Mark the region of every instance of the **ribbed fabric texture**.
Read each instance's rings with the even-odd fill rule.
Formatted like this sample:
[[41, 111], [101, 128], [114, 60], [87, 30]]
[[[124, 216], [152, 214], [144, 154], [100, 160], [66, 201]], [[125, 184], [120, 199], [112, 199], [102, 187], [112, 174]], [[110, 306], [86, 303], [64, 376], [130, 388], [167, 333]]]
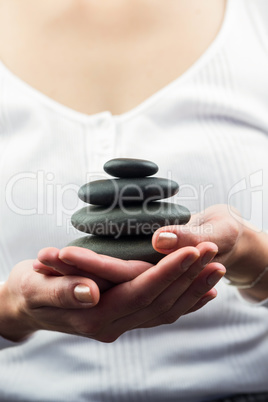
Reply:
[[[5, 280], [15, 263], [21, 260], [35, 257], [40, 248], [48, 246], [62, 247], [81, 234], [71, 227], [70, 220], [72, 213], [84, 205], [77, 197], [78, 188], [87, 181], [106, 177], [102, 169], [105, 162], [113, 157], [135, 157], [152, 160], [160, 166], [159, 176], [170, 178], [180, 182], [180, 191], [173, 200], [187, 206], [193, 214], [216, 203], [228, 203], [238, 208], [244, 217], [260, 229], [268, 229], [268, 39], [266, 28], [268, 22], [267, 3], [257, 0], [229, 0], [225, 20], [218, 37], [197, 62], [183, 75], [129, 112], [115, 117], [108, 111], [91, 116], [76, 112], [48, 98], [25, 83], [0, 63], [0, 152], [0, 280]], [[201, 310], [183, 317], [174, 324], [146, 330], [135, 330], [125, 334], [112, 344], [102, 344], [92, 340], [56, 333], [40, 331], [25, 343], [17, 345], [0, 338], [0, 401], [101, 402], [197, 402], [220, 398], [234, 394], [252, 393], [268, 391], [268, 315], [267, 302], [257, 306], [251, 305], [238, 296], [237, 291], [221, 282], [217, 285], [218, 297]]]
[[267, 402], [268, 400], [268, 393], [255, 393], [253, 394], [241, 394], [233, 396], [215, 400], [209, 402]]

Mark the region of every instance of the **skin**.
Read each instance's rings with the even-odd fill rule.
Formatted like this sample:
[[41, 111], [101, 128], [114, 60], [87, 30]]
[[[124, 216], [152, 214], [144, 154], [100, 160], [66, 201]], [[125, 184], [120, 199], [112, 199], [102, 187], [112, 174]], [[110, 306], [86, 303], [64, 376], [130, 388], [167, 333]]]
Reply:
[[112, 0], [108, 2], [101, 0], [49, 0], [45, 1], [37, 0], [0, 0], [0, 58], [10, 70], [32, 86], [58, 102], [83, 113], [92, 114], [108, 110], [115, 114], [127, 112], [180, 76], [201, 56], [217, 35], [222, 23], [225, 9], [225, 0], [219, 0], [196, 0], [176, 0], [169, 3], [169, 7], [161, 0]]
[[[266, 235], [250, 231], [243, 222], [239, 223], [219, 207], [215, 207], [214, 213], [210, 210], [194, 217], [186, 228], [176, 227], [164, 228], [159, 230], [175, 233], [178, 239], [175, 247], [162, 250], [167, 256], [155, 266], [143, 262], [121, 261], [76, 248], [66, 248], [62, 250], [51, 248], [41, 250], [36, 261], [30, 260], [20, 262], [12, 270], [6, 283], [0, 286], [0, 321], [1, 335], [13, 341], [22, 341], [41, 328], [84, 336], [104, 342], [112, 342], [125, 332], [134, 328], [142, 328], [171, 323], [183, 315], [198, 310], [217, 295], [213, 287], [225, 272], [224, 263], [230, 278], [245, 281], [252, 278], [268, 264], [268, 257], [264, 245], [267, 240]], [[108, 110], [115, 114], [123, 113], [133, 108], [185, 72], [204, 52], [215, 38], [222, 24], [225, 8], [225, 0], [194, 0], [170, 2], [169, 7], [162, 1], [120, 0], [107, 1], [73, 0], [49, 0], [45, 2], [33, 0], [0, 0], [0, 58], [11, 71], [32, 86], [59, 103], [83, 113], [92, 114]], [[74, 288], [80, 283], [91, 290], [91, 300], [87, 303], [77, 301]], [[266, 298], [267, 278], [263, 278], [262, 285], [251, 291], [251, 296], [259, 300]], [[212, 225], [212, 235], [204, 235], [202, 230], [206, 224]], [[183, 261], [187, 258], [191, 259], [188, 269], [183, 271]], [[153, 245], [157, 249], [158, 230], [153, 237]], [[190, 228], [199, 228], [199, 232], [192, 232]], [[217, 253], [216, 259], [211, 263], [207, 264]]]
[[[194, 215], [186, 226], [173, 226], [160, 228], [153, 236], [153, 244], [156, 250], [166, 254], [172, 253], [176, 250], [186, 246], [194, 246], [200, 242], [205, 241], [211, 241], [218, 245], [218, 254], [214, 260], [224, 264], [227, 270], [226, 277], [232, 281], [241, 284], [251, 284], [263, 271], [268, 265], [268, 235], [255, 228], [242, 219], [238, 211], [226, 205], [215, 205], [198, 214]], [[253, 288], [245, 290], [241, 290], [241, 294], [251, 301], [262, 301], [268, 297], [268, 272]], [[159, 235], [166, 232], [175, 234], [177, 238], [173, 244], [166, 242], [164, 249], [159, 247]]]
[[[110, 257], [98, 255], [90, 251], [74, 247], [68, 247], [62, 250], [51, 248], [42, 250], [38, 257], [54, 268], [53, 272], [49, 268], [44, 276], [46, 266], [38, 261], [24, 261], [15, 266], [8, 280], [0, 289], [0, 297], [3, 302], [1, 310], [1, 335], [13, 341], [22, 341], [38, 329], [46, 329], [79, 335], [105, 342], [113, 342], [123, 333], [134, 328], [145, 328], [174, 322], [182, 315], [197, 310], [216, 296], [216, 291], [213, 287], [225, 273], [225, 268], [219, 263], [206, 264], [217, 254], [217, 247], [211, 242], [201, 243], [196, 247], [185, 247], [163, 258], [156, 266], [140, 261], [123, 261]], [[81, 303], [75, 299], [73, 290], [77, 284], [84, 284], [90, 288], [92, 297], [91, 303]], [[90, 279], [96, 272], [102, 280], [102, 287], [100, 284], [101, 298], [96, 283]], [[84, 272], [84, 276], [77, 276], [77, 268]]]
[[[152, 242], [156, 250], [169, 254], [155, 266], [139, 261], [124, 261], [105, 256], [98, 255], [89, 250], [72, 247], [67, 247], [61, 250], [54, 248], [47, 248], [40, 251], [37, 260], [30, 263], [28, 274], [25, 278], [26, 287], [33, 300], [32, 289], [33, 284], [38, 298], [33, 306], [24, 303], [31, 299], [23, 292], [24, 286], [16, 283], [18, 276], [14, 274], [13, 292], [6, 293], [14, 300], [14, 294], [18, 294], [17, 285], [22, 290], [21, 301], [22, 305], [14, 311], [23, 311], [26, 316], [31, 317], [33, 323], [31, 328], [25, 328], [27, 334], [48, 325], [47, 320], [51, 323], [52, 309], [56, 317], [50, 329], [83, 335], [105, 342], [112, 342], [125, 332], [134, 328], [145, 328], [174, 322], [182, 315], [198, 310], [207, 302], [216, 296], [216, 291], [212, 288], [225, 272], [224, 264], [227, 270], [226, 276], [243, 284], [252, 282], [268, 264], [267, 243], [267, 235], [256, 231], [240, 218], [234, 210], [232, 214], [226, 205], [218, 205], [209, 208], [202, 213], [193, 216], [187, 225], [164, 227], [155, 232]], [[69, 297], [77, 281], [77, 273], [86, 281], [93, 277], [96, 282], [86, 282], [92, 289], [93, 304], [99, 302], [98, 288], [93, 288], [98, 283], [101, 294], [99, 304], [88, 312], [91, 306], [84, 304], [83, 308], [87, 308], [86, 323], [83, 311], [79, 316], [68, 310], [75, 305], [64, 304], [65, 297]], [[43, 293], [39, 293], [37, 284], [30, 282], [39, 275], [42, 279], [49, 278], [53, 290], [48, 289], [50, 304], [53, 299], [52, 295], [57, 296], [54, 309], [48, 308]], [[267, 297], [267, 274], [260, 283], [250, 290], [244, 290], [243, 294], [258, 301]], [[165, 241], [165, 248], [158, 248], [160, 233], [172, 233], [176, 235], [175, 242]], [[57, 281], [63, 278], [70, 282], [69, 293], [63, 288], [57, 286]], [[193, 259], [187, 271], [182, 271], [182, 261], [189, 256]], [[39, 317], [41, 307], [42, 316], [42, 322]], [[209, 284], [208, 277], [215, 281]], [[62, 309], [68, 311], [62, 315]], [[61, 301], [60, 309], [57, 300]], [[75, 326], [70, 325], [74, 320]], [[34, 273], [30, 265], [34, 266]], [[24, 319], [25, 324], [30, 321]], [[96, 273], [101, 280], [96, 278]]]

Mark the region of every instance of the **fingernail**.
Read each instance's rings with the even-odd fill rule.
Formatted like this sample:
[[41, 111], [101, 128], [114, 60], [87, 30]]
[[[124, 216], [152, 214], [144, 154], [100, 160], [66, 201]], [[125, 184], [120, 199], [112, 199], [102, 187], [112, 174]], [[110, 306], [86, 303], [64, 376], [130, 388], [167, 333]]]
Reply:
[[37, 259], [36, 258], [33, 262], [32, 267], [33, 265], [33, 269], [37, 271], [38, 269], [39, 271], [39, 267], [40, 261]]
[[42, 264], [47, 265], [49, 266], [50, 264], [51, 263], [47, 260], [45, 259], [41, 259], [39, 260]]
[[163, 232], [159, 234], [156, 244], [156, 247], [160, 249], [172, 249], [177, 245], [177, 241], [178, 239], [176, 234], [169, 232]]
[[62, 258], [61, 258], [59, 254], [59, 258], [60, 260], [68, 265], [73, 265], [73, 262], [69, 261], [68, 259]]
[[225, 273], [224, 271], [218, 270], [217, 271], [212, 273], [212, 274], [207, 277], [207, 284], [210, 286], [214, 286], [222, 277]]
[[190, 254], [192, 255], [190, 255], [183, 260], [181, 266], [184, 271], [186, 270], [197, 260], [198, 256], [199, 255]]
[[215, 256], [216, 255], [218, 250], [212, 250], [205, 253], [205, 254], [202, 259], [201, 262], [202, 266], [204, 266], [205, 267], [208, 263], [212, 261], [212, 260]]
[[[54, 269], [54, 267], [48, 266], [41, 266], [40, 268], [40, 262], [37, 258], [33, 263], [33, 270], [36, 272], [46, 273], [50, 273], [59, 275], [59, 272]], [[43, 262], [42, 263], [43, 265]]]
[[74, 294], [76, 299], [81, 302], [84, 303], [92, 303], [92, 301], [91, 292], [89, 287], [85, 285], [77, 285], [74, 289]]

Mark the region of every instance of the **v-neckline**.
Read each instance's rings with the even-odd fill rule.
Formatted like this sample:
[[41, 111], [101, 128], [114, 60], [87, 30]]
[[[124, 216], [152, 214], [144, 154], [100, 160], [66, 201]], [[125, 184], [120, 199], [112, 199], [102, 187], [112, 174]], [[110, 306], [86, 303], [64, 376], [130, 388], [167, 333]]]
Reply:
[[235, 5], [237, 6], [238, 0], [227, 0], [224, 17], [219, 31], [216, 37], [199, 58], [183, 73], [177, 78], [145, 99], [136, 106], [129, 110], [121, 114], [113, 114], [109, 111], [105, 111], [92, 114], [82, 113], [55, 100], [29, 84], [14, 73], [0, 60], [0, 69], [19, 87], [37, 100], [56, 112], [64, 115], [70, 118], [84, 122], [98, 120], [105, 116], [109, 116], [118, 121], [125, 121], [154, 106], [159, 101], [173, 88], [179, 86], [196, 73], [215, 53], [229, 31], [229, 28], [232, 24], [232, 20], [235, 14]]

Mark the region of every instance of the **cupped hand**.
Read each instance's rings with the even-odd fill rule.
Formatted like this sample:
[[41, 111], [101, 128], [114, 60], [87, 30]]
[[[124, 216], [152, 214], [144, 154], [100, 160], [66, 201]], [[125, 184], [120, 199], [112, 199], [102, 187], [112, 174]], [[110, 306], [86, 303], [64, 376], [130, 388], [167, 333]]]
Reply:
[[142, 261], [127, 261], [98, 254], [90, 250], [78, 247], [70, 246], [60, 250], [53, 247], [43, 248], [38, 254], [38, 258], [34, 261], [33, 266], [36, 272], [47, 275], [80, 275], [92, 279], [98, 286], [101, 292], [106, 290], [117, 284], [124, 282], [129, 281], [148, 269], [153, 265]]
[[[65, 260], [67, 267], [55, 265], [55, 270], [62, 270], [62, 275], [67, 277], [73, 275], [74, 270], [81, 270], [86, 275], [95, 275], [114, 283], [114, 286], [102, 293], [98, 304], [90, 310], [68, 310], [62, 315], [69, 325], [68, 332], [88, 337], [104, 342], [112, 342], [125, 332], [135, 328], [151, 327], [175, 322], [181, 316], [199, 309], [209, 301], [216, 297], [217, 292], [213, 287], [225, 273], [225, 269], [220, 263], [209, 263], [218, 252], [217, 246], [210, 242], [204, 242], [194, 247], [184, 247], [165, 257], [155, 266], [139, 261], [123, 261], [108, 256], [103, 257], [84, 249], [82, 258], [81, 249], [73, 247], [62, 249], [56, 257]], [[50, 320], [54, 323], [53, 330], [59, 330], [59, 311], [49, 308]], [[72, 268], [67, 275], [64, 269]], [[53, 274], [47, 277], [54, 278]], [[45, 307], [42, 313], [46, 313]]]
[[80, 310], [85, 312], [98, 303], [100, 295], [99, 289], [95, 282], [88, 278], [75, 275], [71, 276], [47, 276], [39, 274], [33, 270], [33, 264], [34, 260], [26, 260], [17, 264], [13, 269], [7, 281], [0, 286], [0, 298], [1, 302], [0, 315], [0, 335], [12, 341], [20, 341], [27, 337], [37, 330], [42, 329], [59, 331], [69, 333], [73, 332], [70, 321]]
[[[227, 205], [215, 205], [198, 214], [193, 215], [189, 223], [183, 226], [172, 226], [162, 227], [154, 233], [152, 242], [155, 249], [160, 252], [165, 254], [169, 254], [180, 248], [187, 246], [195, 246], [201, 242], [208, 241], [214, 242], [218, 247], [218, 253], [214, 260], [223, 264], [226, 269], [226, 277], [236, 282], [245, 283], [249, 283], [253, 281], [264, 268], [266, 263], [263, 258], [264, 252], [264, 245], [267, 244], [267, 235], [260, 233], [241, 218], [239, 212]], [[263, 242], [264, 235], [266, 237]]]

